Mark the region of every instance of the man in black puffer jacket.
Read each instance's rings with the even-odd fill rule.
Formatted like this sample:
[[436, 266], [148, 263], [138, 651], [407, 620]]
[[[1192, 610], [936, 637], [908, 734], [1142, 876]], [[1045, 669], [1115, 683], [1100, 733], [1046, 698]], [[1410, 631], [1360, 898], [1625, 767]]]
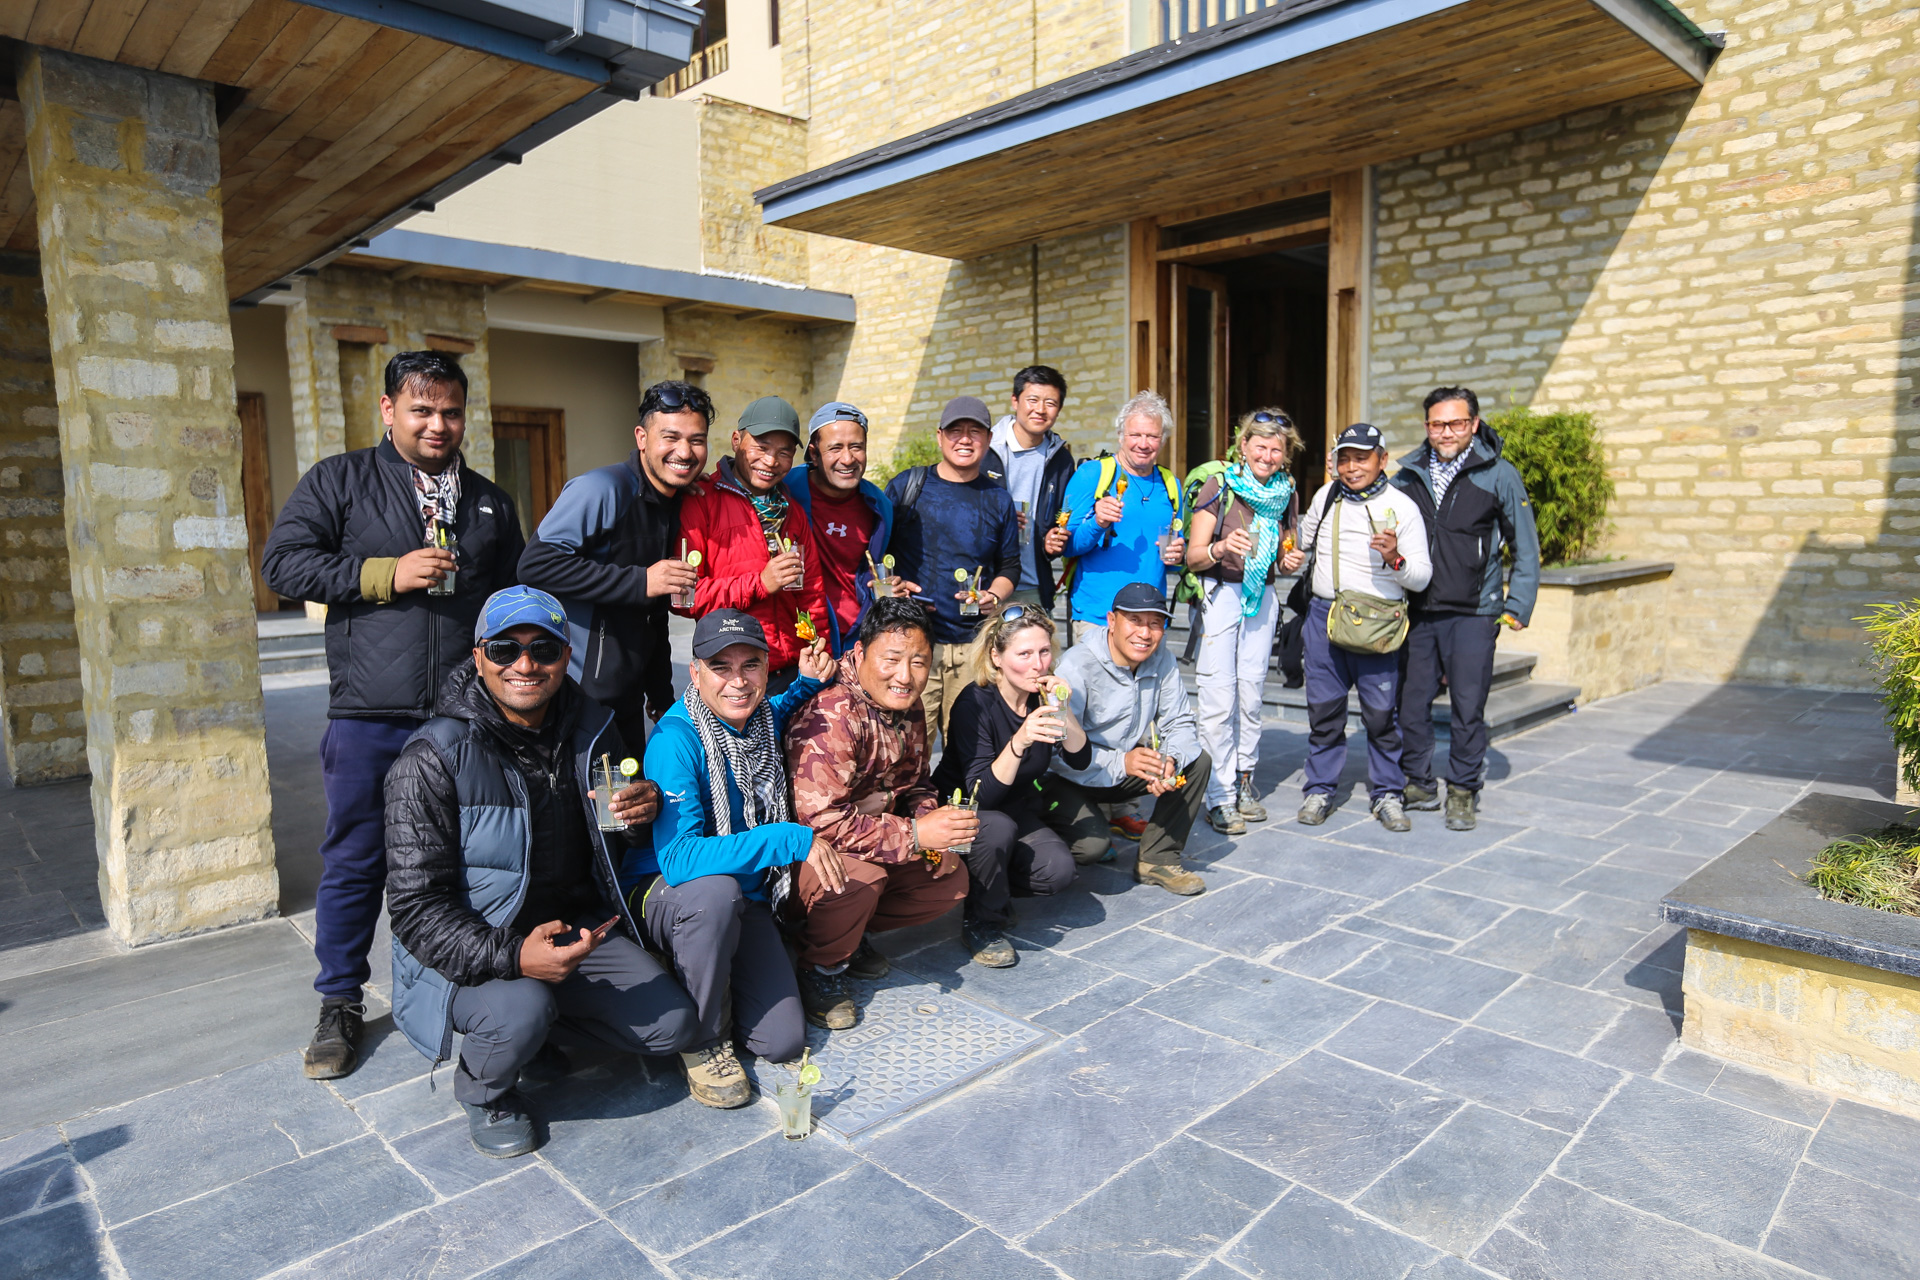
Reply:
[[279, 595], [327, 605], [326, 646], [330, 681], [329, 724], [320, 747], [328, 812], [315, 914], [316, 988], [322, 998], [319, 1023], [305, 1058], [305, 1074], [318, 1079], [344, 1076], [356, 1066], [369, 953], [382, 902], [386, 864], [382, 841], [382, 780], [407, 739], [432, 713], [436, 691], [454, 667], [470, 663], [471, 629], [488, 594], [513, 582], [524, 539], [507, 493], [463, 464], [460, 449], [465, 434], [466, 376], [452, 356], [421, 350], [397, 354], [387, 365], [381, 410], [389, 434], [378, 446], [321, 459], [302, 478], [284, 507], [263, 552], [262, 575]]
[[[533, 1124], [515, 1087], [522, 1069], [543, 1049], [551, 1027], [570, 1038], [635, 1053], [665, 1055], [685, 1048], [697, 1031], [694, 1005], [679, 985], [635, 940], [639, 932], [620, 904], [610, 841], [625, 851], [624, 833], [600, 829], [592, 787], [595, 763], [629, 763], [609, 711], [585, 696], [566, 672], [570, 654], [566, 616], [553, 596], [518, 586], [493, 595], [475, 629], [471, 661], [447, 679], [435, 717], [408, 743], [387, 778], [385, 813], [396, 1025], [418, 1049], [436, 1063], [450, 1056], [453, 1032], [464, 1035], [454, 1094], [469, 1112], [472, 1144], [484, 1155], [511, 1158], [534, 1149]], [[611, 819], [632, 828], [651, 822], [660, 804], [656, 785], [637, 780], [609, 797]]]

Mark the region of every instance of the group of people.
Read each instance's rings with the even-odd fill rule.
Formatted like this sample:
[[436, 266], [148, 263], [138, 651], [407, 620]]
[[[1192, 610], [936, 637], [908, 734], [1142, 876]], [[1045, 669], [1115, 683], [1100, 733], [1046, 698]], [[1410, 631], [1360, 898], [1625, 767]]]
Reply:
[[[1302, 511], [1288, 469], [1301, 439], [1283, 412], [1262, 409], [1243, 418], [1231, 456], [1180, 481], [1157, 460], [1173, 423], [1164, 399], [1144, 391], [1120, 409], [1116, 452], [1078, 463], [1054, 429], [1068, 390], [1057, 369], [1022, 369], [1000, 420], [975, 396], [950, 400], [937, 421], [938, 463], [897, 473], [882, 490], [866, 478], [868, 419], [851, 403], [823, 404], [806, 423], [779, 397], [757, 399], [739, 417], [728, 454], [709, 469], [712, 400], [681, 380], [646, 388], [629, 460], [573, 478], [527, 541], [509, 495], [463, 462], [466, 377], [450, 355], [409, 351], [386, 368], [380, 445], [322, 460], [304, 475], [268, 539], [262, 573], [280, 595], [325, 603], [331, 708], [321, 751], [328, 810], [315, 927], [322, 1015], [304, 1059], [309, 1077], [341, 1077], [358, 1064], [370, 948], [384, 898], [392, 923], [395, 1024], [431, 1060], [459, 1057], [454, 1083], [479, 1151], [504, 1158], [533, 1149], [535, 1130], [516, 1083], [567, 1069], [559, 1039], [682, 1058], [693, 1097], [720, 1108], [751, 1100], [738, 1050], [780, 1063], [800, 1056], [807, 1023], [840, 1030], [858, 1022], [854, 986], [889, 972], [871, 936], [961, 910], [962, 939], [976, 964], [1013, 966], [1012, 899], [1066, 890], [1080, 865], [1113, 858], [1115, 831], [1138, 840], [1137, 880], [1185, 896], [1205, 889], [1181, 858], [1200, 813], [1228, 833], [1265, 818], [1253, 781], [1281, 575], [1301, 572], [1312, 733], [1301, 822], [1324, 821], [1344, 759], [1348, 688], [1360, 691], [1375, 812], [1391, 830], [1408, 829], [1403, 807], [1437, 807], [1428, 706], [1443, 672], [1455, 700], [1447, 820], [1471, 822], [1480, 769], [1466, 697], [1485, 692], [1496, 619], [1525, 625], [1536, 558], [1524, 490], [1465, 390], [1428, 403], [1429, 440], [1389, 485], [1378, 430], [1358, 423], [1336, 442], [1336, 479]], [[1164, 638], [1173, 614], [1168, 575], [1203, 616], [1197, 717]], [[668, 614], [695, 620], [685, 691], [676, 697]], [[1397, 601], [1404, 645], [1375, 635]]]

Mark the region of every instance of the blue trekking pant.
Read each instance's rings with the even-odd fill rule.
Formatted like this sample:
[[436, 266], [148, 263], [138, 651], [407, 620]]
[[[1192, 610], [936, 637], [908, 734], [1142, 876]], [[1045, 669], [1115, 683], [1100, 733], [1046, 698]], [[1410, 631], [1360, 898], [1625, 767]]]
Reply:
[[1488, 738], [1485, 710], [1491, 684], [1499, 623], [1497, 617], [1460, 614], [1414, 615], [1403, 653], [1405, 661], [1400, 720], [1403, 737], [1403, 765], [1409, 780], [1433, 790], [1435, 739], [1430, 709], [1444, 674], [1449, 692], [1450, 727], [1448, 788], [1476, 792], [1482, 789]]
[[317, 892], [315, 919], [315, 950], [320, 970], [314, 986], [321, 996], [359, 998], [370, 975], [369, 952], [383, 904], [386, 867], [384, 840], [384, 783], [387, 772], [422, 721], [409, 717], [331, 718], [321, 741], [323, 784], [329, 814], [320, 851], [323, 869]]
[[1333, 793], [1345, 765], [1349, 689], [1357, 691], [1367, 736], [1369, 793], [1372, 800], [1404, 791], [1398, 709], [1400, 678], [1400, 654], [1357, 653], [1331, 644], [1326, 633], [1330, 601], [1315, 597], [1303, 628], [1305, 681], [1310, 724], [1309, 749], [1305, 765], [1304, 794]]

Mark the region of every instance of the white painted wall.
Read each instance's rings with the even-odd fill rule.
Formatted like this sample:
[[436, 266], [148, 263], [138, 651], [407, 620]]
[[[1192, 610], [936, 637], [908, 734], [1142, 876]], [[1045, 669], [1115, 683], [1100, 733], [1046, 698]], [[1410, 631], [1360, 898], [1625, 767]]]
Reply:
[[638, 344], [490, 328], [488, 339], [493, 404], [521, 407], [564, 410], [569, 478], [597, 467], [625, 460], [631, 451], [640, 395]]
[[[729, 70], [698, 84], [688, 95], [705, 94], [775, 112], [787, 112], [779, 48], [770, 44], [770, 0], [729, 0], [727, 11]], [[805, 5], [788, 0], [783, 10], [783, 41], [804, 38]]]

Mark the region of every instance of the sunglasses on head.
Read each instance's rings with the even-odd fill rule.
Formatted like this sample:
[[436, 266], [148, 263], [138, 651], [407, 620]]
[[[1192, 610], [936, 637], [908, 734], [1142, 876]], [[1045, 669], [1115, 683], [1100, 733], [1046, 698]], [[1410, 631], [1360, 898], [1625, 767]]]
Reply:
[[1008, 622], [1015, 621], [1025, 616], [1029, 610], [1024, 606], [1017, 603], [1004, 607], [1000, 616]]
[[485, 641], [481, 649], [489, 662], [503, 668], [515, 665], [524, 651], [539, 666], [552, 666], [560, 660], [566, 648], [560, 641], [543, 636], [525, 644], [511, 638], [498, 638]]
[[712, 407], [710, 398], [698, 388], [685, 388], [667, 385], [659, 385], [648, 389], [642, 407], [642, 417], [651, 412], [677, 413], [688, 409], [701, 413], [711, 421]]
[[1258, 424], [1267, 424], [1276, 423], [1284, 427], [1293, 427], [1291, 420], [1284, 415], [1262, 411], [1252, 414], [1251, 421]]

